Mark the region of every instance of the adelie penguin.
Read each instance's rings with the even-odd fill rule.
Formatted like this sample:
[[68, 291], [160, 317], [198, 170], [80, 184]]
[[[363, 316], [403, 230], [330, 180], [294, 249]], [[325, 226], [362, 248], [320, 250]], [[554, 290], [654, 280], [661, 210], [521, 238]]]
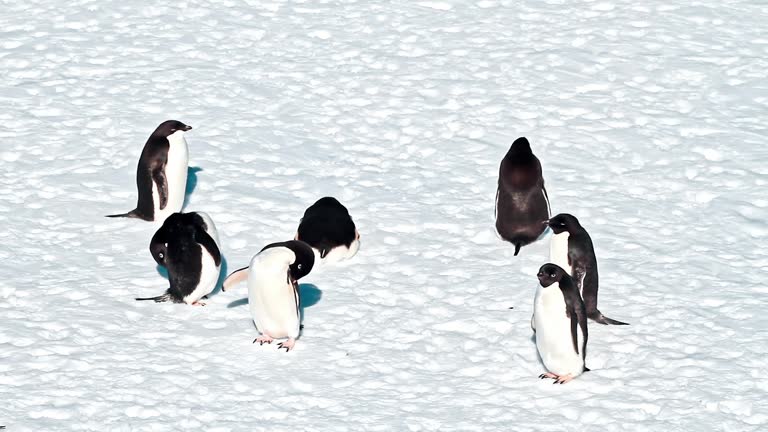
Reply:
[[346, 207], [333, 197], [323, 197], [307, 208], [300, 222], [296, 235], [294, 239], [303, 241], [313, 248], [324, 262], [334, 262], [350, 258], [357, 253], [360, 243], [360, 235]]
[[542, 361], [548, 372], [539, 376], [539, 378], [554, 378], [556, 384], [564, 384], [588, 370], [585, 365], [586, 349], [588, 338], [588, 328], [585, 306], [571, 277], [560, 267], [549, 262], [541, 267], [537, 275], [539, 281], [534, 300], [534, 313], [531, 326], [535, 332], [536, 346]]
[[586, 230], [582, 227], [577, 218], [569, 214], [563, 213], [557, 215], [542, 224], [551, 228], [554, 234], [550, 243], [550, 261], [562, 267], [573, 279], [584, 301], [588, 317], [601, 324], [624, 325], [628, 324], [604, 316], [597, 308], [598, 284], [598, 270], [596, 257], [592, 241]]
[[515, 248], [514, 256], [517, 256], [522, 246], [527, 245], [537, 240], [547, 228], [540, 223], [550, 215], [550, 210], [548, 198], [544, 183], [541, 164], [537, 157], [533, 154], [528, 141], [525, 137], [521, 137], [514, 141], [500, 164], [496, 202], [496, 228], [501, 238], [513, 244]]
[[[301, 220], [294, 240], [302, 241], [311, 247], [315, 255], [315, 265], [322, 263], [332, 263], [353, 257], [359, 249], [360, 243], [360, 235], [346, 207], [333, 197], [324, 197], [308, 207]], [[248, 267], [244, 267], [230, 274], [224, 282], [223, 289], [225, 290], [247, 278], [249, 274]]]
[[[288, 338], [278, 345], [278, 349], [282, 348], [289, 352], [294, 346], [300, 332], [300, 302], [298, 286], [298, 280], [307, 275], [312, 270], [315, 260], [315, 255], [311, 247], [302, 241], [291, 240], [267, 245], [251, 259], [250, 266], [232, 273], [227, 279], [250, 268], [248, 275], [249, 307], [253, 321], [261, 335], [252, 342], [266, 343], [271, 344], [274, 339]], [[225, 289], [232, 285], [225, 282]]]
[[183, 134], [193, 128], [177, 120], [169, 120], [160, 124], [150, 136], [145, 145], [139, 159], [136, 177], [138, 193], [138, 201], [135, 209], [123, 214], [108, 215], [107, 217], [130, 217], [142, 219], [148, 221], [162, 221], [171, 214], [181, 211], [185, 196], [188, 166], [188, 146]]
[[157, 302], [171, 302], [205, 306], [200, 301], [214, 290], [218, 281], [221, 267], [221, 255], [217, 244], [218, 234], [212, 221], [206, 213], [175, 213], [166, 218], [163, 224], [156, 232], [150, 241], [150, 252], [157, 263], [167, 269], [170, 286], [163, 295], [146, 298], [136, 298], [136, 300], [153, 300]]

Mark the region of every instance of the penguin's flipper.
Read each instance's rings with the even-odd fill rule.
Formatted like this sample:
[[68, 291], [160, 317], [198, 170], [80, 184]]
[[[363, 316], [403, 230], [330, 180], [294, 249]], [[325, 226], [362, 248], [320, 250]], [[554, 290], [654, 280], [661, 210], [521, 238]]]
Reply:
[[521, 248], [521, 243], [515, 243], [515, 247], [514, 256], [517, 256]]
[[580, 354], [578, 347], [578, 322], [579, 320], [574, 310], [570, 310], [568, 315], [570, 316], [570, 328], [572, 339], [573, 346], [576, 354]]
[[213, 257], [215, 265], [218, 266], [221, 264], [221, 255], [218, 246], [213, 238], [201, 227], [197, 227], [195, 231], [194, 236], [195, 241], [203, 246], [208, 252]]
[[167, 180], [165, 174], [165, 162], [161, 165], [152, 170], [152, 179], [156, 185], [160, 201], [159, 206], [160, 209], [164, 209], [167, 205], [168, 199], [168, 187]]
[[[566, 305], [566, 315], [570, 318], [572, 342], [574, 347], [575, 352], [585, 358], [586, 354], [586, 347], [588, 338], [587, 315], [584, 303], [575, 285], [569, 284], [564, 287], [562, 281], [560, 285]], [[583, 336], [581, 351], [578, 346], [578, 332], [581, 331]]]
[[227, 291], [235, 285], [239, 283], [248, 278], [249, 272], [249, 267], [247, 266], [230, 273], [224, 281], [222, 285], [222, 291]]
[[135, 300], [140, 301], [152, 300], [158, 303], [171, 301], [171, 295], [167, 292], [164, 294], [159, 296], [146, 298], [135, 298]]

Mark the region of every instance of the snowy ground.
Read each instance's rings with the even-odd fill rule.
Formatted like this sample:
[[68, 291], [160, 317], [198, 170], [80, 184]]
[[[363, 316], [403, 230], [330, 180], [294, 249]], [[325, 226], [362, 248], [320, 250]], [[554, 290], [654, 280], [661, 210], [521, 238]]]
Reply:
[[[768, 429], [766, 239], [768, 232], [766, 117], [768, 110], [768, 5], [758, 1], [701, 1], [678, 7], [663, 1], [321, 1], [193, 0], [180, 3], [0, 0], [0, 378], [0, 423], [10, 431], [101, 430], [312, 431], [402, 430], [681, 431], [706, 430], [755, 431]], [[171, 117], [190, 124], [190, 166], [196, 167], [187, 209], [209, 212], [218, 225], [229, 270], [242, 266], [267, 242], [291, 239], [303, 210], [322, 195], [337, 196], [349, 209], [363, 235], [360, 253], [346, 264], [318, 269], [303, 280], [305, 330], [293, 353], [250, 344], [256, 334], [243, 301], [246, 288], [213, 296], [205, 308], [134, 302], [133, 296], [159, 295], [166, 286], [148, 251], [153, 224], [102, 217], [135, 207], [135, 164], [147, 136], [160, 122]], [[493, 231], [493, 203], [498, 164], [514, 138], [525, 135], [541, 160], [554, 210], [576, 214], [594, 238], [601, 270], [600, 309], [608, 316], [632, 323], [628, 328], [591, 325], [587, 364], [593, 371], [562, 387], [535, 378], [541, 372], [529, 324], [538, 267], [547, 260], [547, 240], [525, 247], [517, 258]]]

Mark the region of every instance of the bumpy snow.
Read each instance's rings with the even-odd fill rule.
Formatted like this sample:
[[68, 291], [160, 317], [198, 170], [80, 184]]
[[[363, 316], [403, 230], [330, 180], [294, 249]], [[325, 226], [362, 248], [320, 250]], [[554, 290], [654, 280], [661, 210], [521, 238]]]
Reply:
[[[348, 0], [69, 1], [0, 1], [0, 402], [0, 423], [10, 431], [173, 431], [393, 431], [618, 431], [766, 430], [768, 426], [767, 196], [768, 6], [760, 1], [537, 1], [485, 0], [396, 1]], [[335, 196], [348, 207], [363, 237], [359, 255], [340, 265], [319, 267], [301, 282], [305, 330], [292, 353], [250, 343], [257, 335], [245, 304], [246, 286], [212, 296], [205, 308], [133, 301], [134, 296], [159, 295], [168, 285], [147, 251], [156, 223], [102, 217], [134, 208], [136, 161], [150, 132], [165, 119], [177, 119], [195, 127], [188, 133], [191, 173], [187, 210], [207, 211], [217, 224], [229, 272], [245, 264], [266, 243], [292, 239], [303, 210], [321, 196]], [[542, 164], [554, 211], [576, 214], [594, 239], [601, 273], [600, 308], [607, 316], [632, 323], [627, 327], [591, 325], [587, 364], [592, 370], [565, 386], [543, 381], [530, 326], [536, 271], [548, 258], [548, 238], [522, 249], [520, 257], [494, 234], [494, 200], [498, 163], [516, 137], [527, 136]]]

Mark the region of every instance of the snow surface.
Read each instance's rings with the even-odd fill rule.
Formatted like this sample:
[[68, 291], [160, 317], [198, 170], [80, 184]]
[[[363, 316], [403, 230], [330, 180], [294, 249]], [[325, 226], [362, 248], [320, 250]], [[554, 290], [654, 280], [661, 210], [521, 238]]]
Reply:
[[[194, 0], [177, 2], [12, 0], [0, 2], [0, 386], [0, 423], [12, 431], [92, 430], [319, 431], [539, 430], [544, 431], [755, 431], [768, 429], [768, 315], [766, 308], [768, 150], [765, 145], [768, 104], [768, 4], [761, 1], [700, 1], [314, 0]], [[102, 216], [134, 208], [136, 162], [148, 134], [165, 119], [177, 119], [195, 127], [187, 136], [192, 170], [187, 210], [209, 211], [218, 227], [229, 271], [244, 265], [266, 243], [291, 239], [304, 209], [321, 196], [334, 195], [349, 208], [363, 237], [359, 254], [347, 263], [318, 269], [302, 280], [305, 330], [292, 353], [250, 343], [257, 335], [245, 306], [246, 286], [212, 296], [206, 308], [133, 301], [134, 296], [160, 295], [166, 286], [147, 249], [155, 224]], [[632, 323], [627, 327], [591, 325], [587, 362], [592, 371], [561, 387], [536, 378], [542, 371], [529, 330], [537, 268], [547, 259], [547, 240], [523, 248], [519, 257], [494, 234], [493, 206], [498, 163], [517, 136], [527, 136], [542, 163], [554, 211], [576, 214], [594, 239], [600, 266], [600, 309], [609, 317]]]

